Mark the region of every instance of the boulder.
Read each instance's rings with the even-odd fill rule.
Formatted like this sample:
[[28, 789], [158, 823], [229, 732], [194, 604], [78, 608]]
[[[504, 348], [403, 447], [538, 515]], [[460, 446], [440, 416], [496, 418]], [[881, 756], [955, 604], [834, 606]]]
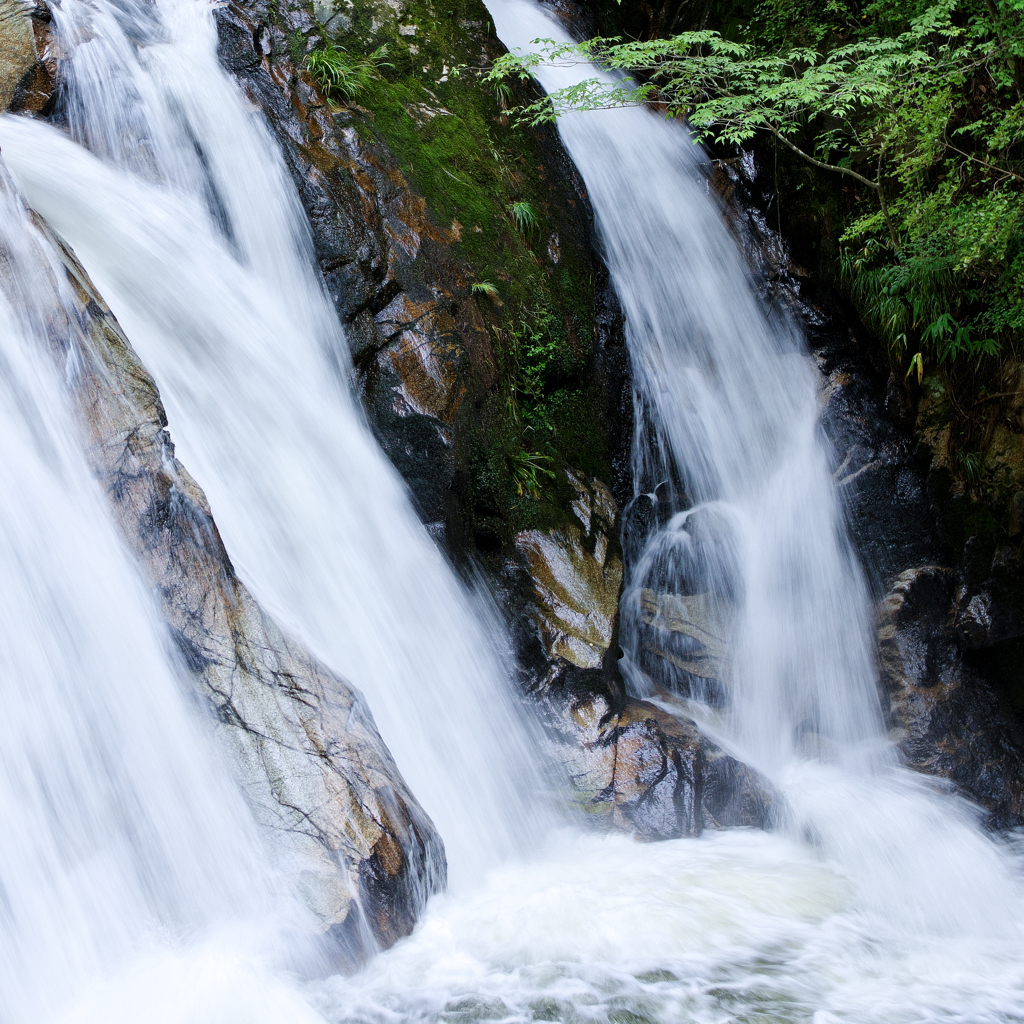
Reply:
[[[521, 619], [517, 647], [524, 652], [525, 687], [540, 705], [550, 752], [569, 780], [574, 804], [592, 824], [632, 833], [648, 841], [700, 834], [705, 828], [766, 825], [772, 810], [771, 786], [754, 771], [730, 757], [704, 736], [679, 701], [671, 701], [671, 711], [627, 695], [618, 671], [618, 610], [624, 569], [617, 540], [619, 521], [618, 507], [607, 485], [571, 469], [568, 474], [576, 495], [571, 505], [576, 521], [545, 531], [525, 531], [516, 537], [516, 557], [508, 561], [507, 577], [527, 614]], [[679, 615], [686, 601], [674, 595], [661, 596], [664, 614], [659, 619], [659, 596], [648, 590], [649, 622], [656, 622], [667, 635], [698, 628]]]
[[607, 486], [595, 479], [587, 483], [580, 472], [570, 470], [567, 475], [577, 494], [571, 505], [580, 523], [547, 530], [526, 530], [515, 536], [515, 546], [532, 581], [533, 599], [531, 610], [547, 658], [563, 660], [581, 669], [599, 669], [604, 661], [614, 636], [623, 571], [613, 532], [617, 521], [617, 505]]
[[919, 566], [900, 574], [879, 606], [878, 625], [880, 679], [887, 702], [891, 736], [908, 767], [945, 779], [986, 810], [988, 824], [999, 829], [1024, 825], [1024, 746], [1020, 727], [1008, 713], [986, 674], [965, 655], [957, 641], [956, 574], [950, 567]]
[[552, 699], [549, 726], [552, 749], [569, 774], [575, 794], [575, 806], [602, 827], [630, 832], [647, 841], [699, 835], [705, 830], [739, 826], [764, 827], [771, 819], [774, 796], [770, 785], [758, 773], [728, 755], [703, 735], [696, 724], [677, 709], [669, 712], [649, 702], [626, 697], [611, 705], [603, 694], [560, 704]]

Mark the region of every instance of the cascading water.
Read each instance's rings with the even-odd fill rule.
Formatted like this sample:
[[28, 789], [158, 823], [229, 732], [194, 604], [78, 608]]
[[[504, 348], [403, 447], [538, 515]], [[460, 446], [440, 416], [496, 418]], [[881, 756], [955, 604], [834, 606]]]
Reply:
[[[282, 886], [263, 859], [250, 815], [172, 674], [154, 609], [117, 537], [98, 486], [87, 467], [65, 386], [74, 380], [81, 356], [75, 321], [59, 314], [74, 305], [62, 291], [61, 265], [35, 228], [4, 172], [0, 180], [0, 247], [6, 271], [0, 295], [0, 562], [3, 577], [0, 653], [5, 689], [0, 739], [0, 1022], [19, 1024], [48, 1020], [87, 990], [148, 959], [165, 965], [168, 946], [181, 955], [175, 979], [155, 970], [138, 1012], [154, 1000], [176, 1004], [173, 989], [184, 982], [212, 1006], [226, 998], [242, 1007], [283, 1002], [298, 1021], [308, 1010], [272, 978], [247, 976], [251, 963], [282, 961], [281, 927], [308, 928], [301, 911], [275, 892]], [[211, 949], [223, 975], [202, 981], [186, 964], [188, 947]], [[96, 1013], [80, 1004], [76, 1020], [122, 1021], [119, 1008], [102, 999]], [[236, 1020], [199, 1011], [194, 1020]]]
[[[3, 1024], [49, 1019], [70, 999], [66, 1021], [281, 1022], [342, 1022], [553, 1020], [618, 1024], [664, 1021], [997, 1021], [1024, 1017], [1024, 956], [1019, 952], [1024, 905], [1010, 852], [981, 837], [955, 802], [939, 799], [888, 760], [874, 701], [863, 589], [841, 532], [817, 426], [812, 374], [796, 336], [766, 329], [683, 132], [640, 110], [572, 116], [561, 127], [592, 196], [629, 326], [636, 379], [656, 433], [639, 489], [667, 480], [693, 503], [656, 531], [632, 566], [639, 607], [647, 590], [684, 596], [721, 640], [718, 693], [679, 677], [667, 699], [697, 698], [705, 729], [772, 778], [788, 800], [794, 835], [738, 831], [660, 844], [531, 830], [529, 744], [504, 706], [503, 680], [480, 619], [429, 542], [346, 392], [340, 334], [316, 278], [299, 207], [266, 131], [216, 65], [210, 11], [204, 2], [117, 3], [64, 0], [54, 13], [69, 63], [67, 115], [74, 141], [26, 119], [0, 119], [0, 142], [30, 200], [74, 246], [161, 386], [182, 458], [207, 490], [229, 549], [259, 596], [367, 693], [383, 734], [452, 853], [456, 892], [433, 900], [416, 931], [354, 976], [309, 983], [302, 998], [265, 951], [252, 951], [236, 933], [293, 911], [276, 906], [247, 819], [182, 708], [135, 580], [119, 552], [60, 407], [59, 386], [26, 317], [37, 282], [4, 299], [4, 426], [3, 557], [9, 561], [3, 660], [25, 704], [7, 702], [0, 789], [8, 811], [0, 847]], [[493, 0], [496, 24], [509, 46], [565, 34], [529, 3]], [[517, 830], [538, 847], [470, 884], [471, 876], [514, 847]], [[651, 688], [633, 656], [631, 686]], [[552, 87], [567, 69], [543, 69]]]
[[[703, 701], [690, 710], [738, 758], [762, 770], [782, 792], [795, 821], [858, 882], [860, 897], [908, 927], [983, 931], [1010, 927], [999, 901], [1010, 882], [995, 852], [955, 801], [934, 799], [919, 778], [898, 768], [884, 739], [870, 643], [867, 592], [844, 532], [825, 441], [820, 435], [814, 371], [799, 334], [780, 314], [770, 320], [757, 301], [721, 213], [710, 199], [700, 151], [682, 127], [641, 108], [620, 108], [562, 117], [559, 131], [587, 186], [625, 317], [640, 427], [634, 453], [635, 490], [683, 491], [682, 498], [662, 493], [669, 512], [640, 545], [624, 605], [627, 680], [643, 696], [656, 688], [643, 669], [637, 640], [644, 601], [657, 605], [659, 589], [682, 604], [697, 630], [718, 640], [717, 651], [725, 711], [715, 716]], [[564, 30], [525, 0], [493, 0], [491, 7], [499, 34], [509, 47], [525, 49], [538, 37], [570, 42]], [[549, 91], [593, 77], [597, 69], [564, 63], [539, 67], [538, 78]], [[683, 698], [709, 696], [693, 688], [695, 672], [674, 673]]]
[[205, 488], [231, 557], [262, 602], [327, 661], [366, 692], [382, 735], [444, 840], [455, 885], [529, 841], [545, 815], [537, 803], [536, 757], [511, 705], [508, 678], [482, 620], [412, 511], [403, 485], [374, 442], [347, 388], [348, 357], [344, 338], [318, 278], [304, 215], [270, 134], [217, 63], [215, 28], [210, 7], [187, 0], [118, 4], [70, 2], [54, 11], [60, 45], [68, 55], [63, 104], [73, 142], [45, 125], [8, 116], [0, 129], [4, 154], [31, 203], [74, 248], [160, 387], [180, 457]]
[[[1011, 852], [980, 833], [966, 804], [935, 794], [923, 779], [899, 768], [885, 741], [874, 678], [866, 589], [847, 541], [830, 474], [830, 454], [819, 432], [814, 372], [798, 332], [760, 308], [721, 215], [710, 198], [699, 152], [682, 128], [639, 108], [566, 115], [559, 131], [586, 184], [624, 313], [637, 394], [636, 498], [649, 490], [647, 533], [636, 543], [623, 613], [624, 667], [633, 690], [693, 716], [732, 753], [763, 771], [779, 790], [784, 828], [777, 836], [735, 833], [640, 850], [612, 840], [595, 850], [570, 838], [525, 872], [511, 868], [472, 904], [440, 903], [409, 943], [385, 956], [355, 983], [335, 984], [334, 1014], [343, 1019], [364, 1018], [397, 994], [419, 1016], [446, 1010], [445, 1019], [742, 1020], [1016, 1020], [1024, 1006], [1018, 864]], [[679, 653], [680, 672], [651, 678], [638, 649], [643, 617], [659, 615], [663, 594], [703, 642]], [[526, 0], [491, 0], [488, 6], [505, 45], [528, 50], [536, 40], [569, 41], [557, 21]], [[548, 66], [535, 72], [545, 88], [556, 89], [599, 74], [593, 67]], [[456, 944], [460, 968], [444, 971], [446, 943]]]

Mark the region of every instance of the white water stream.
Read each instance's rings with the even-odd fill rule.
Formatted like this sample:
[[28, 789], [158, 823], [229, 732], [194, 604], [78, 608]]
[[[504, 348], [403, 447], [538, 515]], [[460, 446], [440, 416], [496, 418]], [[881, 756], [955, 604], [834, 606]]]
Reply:
[[[63, 0], [54, 15], [72, 61], [71, 141], [42, 124], [0, 119], [0, 145], [28, 199], [75, 248], [160, 386], [181, 458], [207, 491], [230, 553], [260, 599], [366, 693], [384, 737], [449, 848], [454, 892], [434, 900], [414, 934], [352, 977], [301, 984], [281, 973], [274, 941], [241, 941], [281, 919], [238, 804], [183, 709], [148, 615], [82, 464], [31, 324], [4, 306], [3, 438], [4, 667], [25, 707], [6, 705], [0, 767], [5, 833], [0, 839], [1, 1020], [184, 1024], [552, 1020], [614, 1024], [758, 1021], [1003, 1021], [1024, 1018], [1024, 906], [1013, 851], [980, 835], [966, 809], [893, 765], [882, 739], [871, 675], [866, 596], [843, 536], [816, 422], [814, 382], [798, 337], [767, 330], [685, 134], [640, 109], [572, 116], [562, 134], [588, 185], [627, 318], [636, 377], [656, 418], [663, 449], [711, 520], [736, 634], [727, 711], [707, 720], [729, 747], [768, 774], [788, 799], [791, 827], [778, 835], [741, 831], [658, 844], [549, 831], [537, 806], [528, 740], [507, 705], [501, 656], [487, 638], [492, 625], [461, 589], [415, 519], [399, 480], [375, 447], [345, 386], [344, 343], [316, 276], [301, 211], [267, 131], [216, 64], [211, 11], [195, 0], [133, 5]], [[538, 8], [518, 0], [491, 0], [498, 30], [510, 47], [564, 35]], [[663, 531], [661, 543], [689, 553], [685, 516]], [[549, 88], [577, 70], [550, 69]]]
[[[695, 507], [677, 514], [649, 540], [634, 573], [634, 586], [708, 596], [712, 622], [730, 635], [726, 706], [720, 715], [697, 707], [705, 726], [739, 759], [763, 771], [784, 794], [793, 830], [805, 833], [858, 882], [858, 897], [908, 928], [979, 931], [1010, 927], [1000, 895], [1009, 884], [1004, 866], [960, 805], [933, 796], [918, 776], [898, 768], [884, 737], [872, 659], [868, 594], [845, 532], [821, 431], [813, 367], [800, 336], [779, 314], [770, 321], [755, 297], [739, 252], [709, 191], [701, 152], [682, 127], [642, 108], [621, 108], [563, 116], [558, 129], [584, 179], [625, 316], [635, 389], [655, 432], [654, 480], [675, 471]], [[537, 37], [568, 41], [565, 31], [527, 0], [491, 0], [498, 33], [509, 47], [526, 48]], [[566, 65], [541, 67], [538, 78], [549, 91], [589, 78], [594, 67]], [[634, 454], [637, 489], [644, 487], [652, 456], [640, 448]], [[637, 667], [635, 653], [628, 680], [644, 696], [652, 684]], [[639, 595], [626, 596], [623, 615], [638, 615]]]
[[0, 129], [0, 145], [29, 201], [75, 249], [160, 388], [180, 458], [205, 489], [232, 560], [258, 598], [331, 665], [365, 692], [383, 737], [445, 841], [452, 879], [456, 886], [525, 843], [544, 815], [537, 801], [536, 759], [511, 705], [503, 652], [486, 630], [485, 609], [469, 600], [413, 512], [402, 482], [376, 445], [348, 388], [348, 354], [340, 326], [315, 270], [308, 227], [291, 182], [267, 130], [215, 59], [216, 31], [208, 8], [191, 0], [116, 5], [70, 1], [54, 13], [59, 38], [72, 57], [66, 88], [70, 133], [88, 149], [43, 124], [7, 117]]
[[[250, 815], [169, 667], [162, 627], [110, 519], [109, 509], [86, 463], [64, 386], [74, 378], [79, 359], [74, 321], [62, 327], [54, 311], [71, 305], [60, 264], [18, 200], [5, 172], [0, 172], [0, 250], [5, 265], [0, 300], [0, 655], [4, 690], [0, 745], [0, 1023], [48, 1022], [101, 977], [141, 954], [159, 959], [191, 942], [213, 942], [223, 962], [236, 957], [283, 963], [278, 930], [307, 927], [306, 912], [292, 906], [263, 859]], [[251, 999], [271, 998], [279, 983], [271, 976], [250, 981]], [[49, 350], [52, 333], [68, 353], [62, 368]]]

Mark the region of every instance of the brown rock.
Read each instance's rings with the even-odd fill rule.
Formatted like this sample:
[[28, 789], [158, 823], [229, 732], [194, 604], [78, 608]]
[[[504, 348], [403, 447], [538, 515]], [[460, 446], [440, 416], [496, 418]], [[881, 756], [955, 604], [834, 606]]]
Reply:
[[592, 551], [585, 548], [580, 528], [572, 524], [548, 531], [531, 530], [520, 533], [515, 540], [516, 547], [524, 558], [534, 585], [536, 619], [548, 657], [560, 658], [582, 669], [599, 669], [612, 641], [622, 579], [622, 563], [618, 555], [607, 556], [607, 535], [601, 531]]
[[705, 829], [738, 826], [764, 826], [770, 813], [771, 788], [757, 773], [727, 755], [702, 735], [694, 723], [666, 712], [648, 702], [627, 698], [617, 709], [610, 708], [604, 696], [593, 696], [562, 715], [554, 751], [566, 766], [576, 791], [577, 805], [607, 828], [631, 832], [642, 839], [655, 840], [698, 835]]
[[0, 0], [0, 110], [40, 112], [47, 106], [56, 88], [57, 68], [50, 28], [51, 14], [43, 0], [31, 5], [14, 0]]

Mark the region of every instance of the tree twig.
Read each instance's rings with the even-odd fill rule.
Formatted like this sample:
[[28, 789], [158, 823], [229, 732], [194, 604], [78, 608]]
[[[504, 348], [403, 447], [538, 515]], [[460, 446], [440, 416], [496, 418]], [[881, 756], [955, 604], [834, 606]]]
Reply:
[[945, 132], [943, 132], [943, 141], [948, 147], [962, 156], [981, 165], [1024, 183], [1024, 176], [1004, 168], [1000, 167], [962, 150], [950, 142]]
[[898, 249], [900, 244], [898, 237], [890, 217], [887, 204], [885, 197], [885, 191], [882, 182], [882, 168], [885, 152], [885, 147], [880, 150], [876, 174], [878, 183], [878, 193], [882, 212], [889, 231], [891, 240], [895, 248]]
[[847, 175], [861, 182], [876, 191], [879, 197], [882, 213], [890, 234], [894, 247], [899, 248], [899, 239], [890, 217], [881, 181], [881, 168], [884, 157], [884, 148], [879, 155], [878, 170], [878, 181], [872, 181], [852, 169], [830, 164], [815, 158], [798, 147], [788, 139], [774, 126], [765, 126], [785, 145], [795, 153], [811, 164], [820, 168]]
[[785, 145], [795, 153], [810, 163], [820, 168], [847, 175], [880, 192], [880, 184], [865, 177], [852, 169], [830, 164], [812, 157], [793, 143], [774, 126], [768, 125], [766, 127]]

